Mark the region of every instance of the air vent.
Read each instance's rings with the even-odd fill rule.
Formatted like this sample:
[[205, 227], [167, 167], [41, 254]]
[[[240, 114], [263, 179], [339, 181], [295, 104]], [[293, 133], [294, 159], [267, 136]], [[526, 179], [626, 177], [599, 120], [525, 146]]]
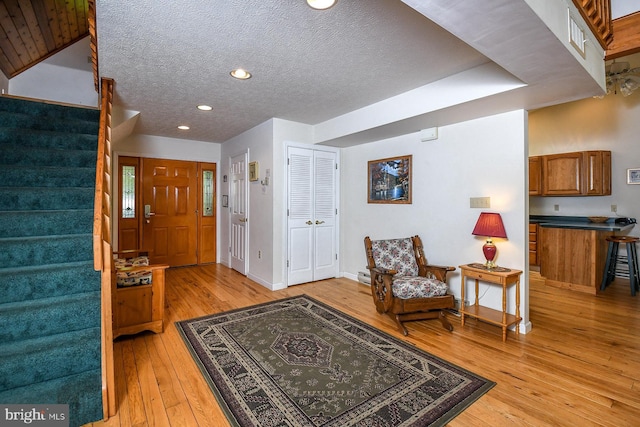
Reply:
[[569, 13], [568, 32], [569, 30], [569, 40], [570, 44], [574, 47], [583, 58], [586, 58], [585, 44], [586, 44], [585, 32], [583, 30]]

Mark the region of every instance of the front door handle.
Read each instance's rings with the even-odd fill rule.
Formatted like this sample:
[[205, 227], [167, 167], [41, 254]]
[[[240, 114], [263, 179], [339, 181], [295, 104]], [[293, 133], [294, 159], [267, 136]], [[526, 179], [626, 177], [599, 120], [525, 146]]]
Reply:
[[315, 224], [318, 225], [322, 224], [325, 222], [321, 220], [316, 220]]
[[155, 213], [151, 212], [151, 205], [144, 205], [144, 215], [146, 219], [149, 219], [150, 217], [155, 215]]

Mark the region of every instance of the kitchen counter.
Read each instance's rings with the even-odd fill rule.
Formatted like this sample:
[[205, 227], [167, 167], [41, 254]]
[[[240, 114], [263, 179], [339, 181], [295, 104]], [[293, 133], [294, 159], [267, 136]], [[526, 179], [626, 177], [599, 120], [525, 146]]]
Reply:
[[602, 277], [606, 260], [607, 246], [606, 237], [616, 233], [630, 230], [635, 224], [623, 225], [615, 223], [615, 218], [610, 218], [606, 223], [594, 223], [589, 221], [587, 217], [551, 216], [542, 216], [532, 215], [529, 222], [538, 224], [537, 243], [540, 273], [544, 278], [547, 285], [593, 294], [597, 294]]
[[529, 219], [529, 223], [536, 223], [541, 227], [576, 229], [617, 232], [631, 230], [635, 224], [623, 225], [615, 223], [615, 217], [610, 218], [604, 223], [598, 223], [590, 222], [587, 217], [561, 216], [535, 215], [531, 215]]

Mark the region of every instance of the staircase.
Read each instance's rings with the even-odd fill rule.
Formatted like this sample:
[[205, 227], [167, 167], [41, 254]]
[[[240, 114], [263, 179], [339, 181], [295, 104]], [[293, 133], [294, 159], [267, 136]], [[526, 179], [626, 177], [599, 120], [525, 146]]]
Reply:
[[69, 107], [0, 96], [0, 403], [40, 404], [69, 403], [69, 425], [73, 427], [102, 419], [100, 274], [93, 269], [92, 237], [94, 196], [99, 116], [98, 110]]

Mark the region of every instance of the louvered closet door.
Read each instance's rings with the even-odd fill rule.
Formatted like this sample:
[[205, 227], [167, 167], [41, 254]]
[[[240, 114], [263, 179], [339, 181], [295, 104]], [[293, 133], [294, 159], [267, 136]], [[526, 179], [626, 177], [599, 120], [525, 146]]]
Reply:
[[288, 147], [288, 286], [337, 276], [336, 201], [336, 153], [295, 147]]

